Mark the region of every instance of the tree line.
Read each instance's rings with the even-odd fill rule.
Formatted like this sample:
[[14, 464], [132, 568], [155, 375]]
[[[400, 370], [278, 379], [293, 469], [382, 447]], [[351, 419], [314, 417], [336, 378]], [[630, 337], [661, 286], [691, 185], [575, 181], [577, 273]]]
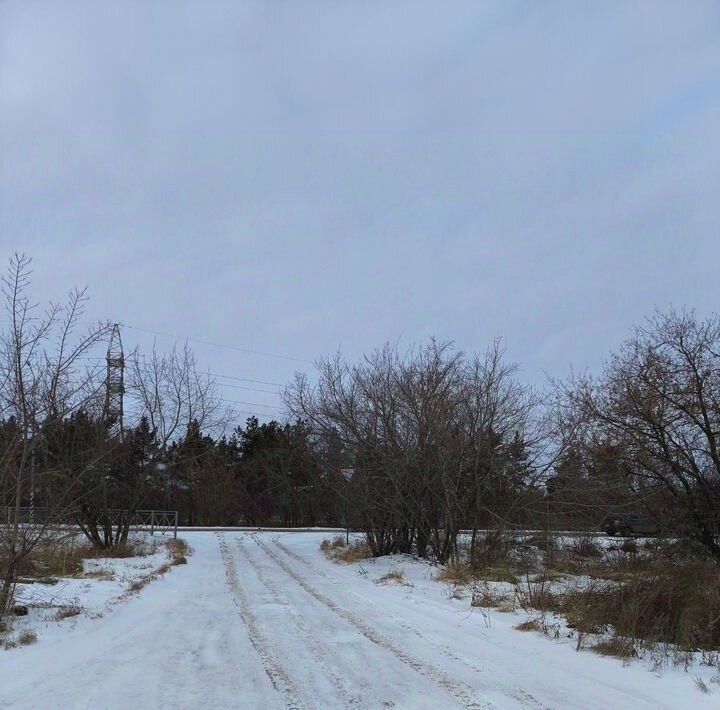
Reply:
[[104, 361], [89, 357], [110, 335], [110, 323], [80, 329], [86, 294], [71, 290], [66, 303], [39, 310], [30, 297], [30, 260], [20, 254], [12, 258], [2, 284], [8, 324], [0, 338], [0, 490], [5, 519], [0, 532], [0, 605], [7, 597], [22, 561], [52, 525], [72, 520], [98, 549], [125, 543], [134, 511], [143, 508], [177, 510], [182, 525], [348, 525], [363, 532], [374, 555], [405, 551], [444, 562], [456, 555], [461, 534], [468, 534], [471, 558], [481, 565], [494, 534], [515, 529], [594, 529], [608, 511], [646, 512], [669, 534], [685, 536], [720, 563], [720, 318], [715, 314], [703, 320], [686, 311], [652, 315], [607, 361], [599, 376], [575, 375], [539, 389], [524, 384], [498, 341], [476, 354], [461, 353], [449, 343], [433, 341], [405, 352], [388, 344], [353, 364], [338, 354], [319, 361], [313, 375], [300, 375], [284, 390], [287, 420], [261, 423], [254, 417], [233, 428], [214, 381], [200, 373], [188, 346], [165, 353], [130, 353], [126, 359], [126, 397], [131, 403], [122, 433], [104, 410]]

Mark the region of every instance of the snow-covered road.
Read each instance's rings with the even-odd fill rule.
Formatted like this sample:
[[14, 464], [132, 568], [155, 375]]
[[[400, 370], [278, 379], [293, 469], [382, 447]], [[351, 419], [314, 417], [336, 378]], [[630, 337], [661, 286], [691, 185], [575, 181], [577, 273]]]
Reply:
[[318, 550], [321, 537], [313, 533], [185, 533], [194, 551], [187, 566], [179, 567], [100, 619], [82, 619], [73, 627], [40, 635], [37, 645], [0, 653], [0, 708], [208, 708], [435, 708], [717, 708], [717, 697], [702, 695], [692, 682], [692, 675], [672, 671], [659, 678], [639, 663], [624, 668], [620, 661], [572, 651], [570, 645], [514, 630], [515, 616], [469, 608], [469, 603], [449, 601], [444, 586], [432, 580], [429, 566], [407, 560], [404, 569], [407, 585], [377, 585], [391, 561], [345, 567], [326, 560]]

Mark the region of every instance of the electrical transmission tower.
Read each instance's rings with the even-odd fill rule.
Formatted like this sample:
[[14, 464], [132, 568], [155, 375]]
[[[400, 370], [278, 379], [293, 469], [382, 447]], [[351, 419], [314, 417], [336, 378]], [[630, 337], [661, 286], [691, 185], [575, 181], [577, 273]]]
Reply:
[[125, 390], [124, 383], [124, 370], [125, 362], [119, 324], [113, 324], [106, 356], [107, 369], [105, 399], [103, 416], [109, 435], [122, 437], [124, 432], [123, 421], [123, 398]]

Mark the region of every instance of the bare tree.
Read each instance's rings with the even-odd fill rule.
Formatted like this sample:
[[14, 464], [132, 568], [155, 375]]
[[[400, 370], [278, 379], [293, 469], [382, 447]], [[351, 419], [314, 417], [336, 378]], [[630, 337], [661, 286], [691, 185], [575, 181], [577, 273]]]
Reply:
[[609, 359], [601, 378], [575, 377], [565, 389], [568, 407], [592, 435], [612, 443], [621, 459], [630, 490], [671, 529], [682, 532], [702, 546], [720, 564], [720, 319], [716, 314], [705, 320], [698, 320], [692, 312], [654, 315]]
[[[80, 507], [79, 523], [86, 537], [99, 549], [110, 548], [126, 542], [134, 515], [145, 500], [151, 488], [177, 485], [172, 468], [168, 466], [168, 448], [172, 442], [186, 435], [190, 428], [218, 430], [226, 424], [228, 413], [222, 406], [214, 380], [199, 372], [193, 351], [186, 345], [181, 349], [174, 348], [169, 354], [161, 355], [154, 349], [148, 359], [135, 352], [128, 358], [127, 393], [129, 401], [127, 412], [136, 419], [136, 425], [127, 427], [122, 440], [104, 442], [115, 450], [113, 456], [106, 458], [93, 479], [88, 480], [89, 490]], [[198, 472], [206, 463], [200, 459], [186, 461], [186, 466], [197, 466]]]
[[533, 418], [540, 403], [531, 391], [514, 381], [514, 367], [503, 364], [499, 342], [484, 355], [468, 360], [463, 353], [455, 351], [450, 344], [434, 342], [401, 356], [390, 344], [366, 357], [360, 365], [350, 366], [339, 356], [319, 362], [316, 386], [300, 375], [286, 393], [286, 404], [293, 414], [309, 422], [319, 435], [337, 440], [343, 465], [355, 471], [351, 481], [338, 487], [348, 502], [352, 521], [364, 530], [374, 555], [414, 549], [422, 556], [431, 554], [442, 562], [456, 554], [459, 531], [469, 524], [477, 531], [480, 521], [504, 519], [512, 513], [512, 503], [533, 467], [540, 439]]
[[[30, 258], [16, 254], [10, 260], [6, 274], [2, 278], [2, 291], [9, 325], [0, 336], [0, 415], [3, 425], [2, 450], [0, 454], [0, 483], [6, 519], [0, 533], [0, 614], [10, 605], [18, 566], [40, 541], [50, 524], [63, 518], [76, 502], [78, 475], [69, 475], [60, 467], [48, 467], [46, 461], [44, 431], [53, 423], [94, 405], [102, 383], [98, 367], [83, 366], [85, 356], [108, 332], [107, 324], [100, 323], [83, 333], [79, 333], [79, 321], [83, 314], [86, 297], [85, 290], [72, 290], [65, 305], [51, 303], [42, 313], [30, 299]], [[38, 492], [42, 493], [43, 513], [34, 510]]]

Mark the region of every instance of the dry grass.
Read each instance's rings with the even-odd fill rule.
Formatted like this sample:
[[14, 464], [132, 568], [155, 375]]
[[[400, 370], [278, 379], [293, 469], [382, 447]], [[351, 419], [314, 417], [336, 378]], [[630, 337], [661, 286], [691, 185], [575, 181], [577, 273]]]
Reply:
[[398, 568], [393, 568], [387, 573], [381, 577], [375, 582], [378, 584], [387, 584], [391, 583], [396, 584], [405, 584], [404, 571]]
[[470, 563], [458, 560], [454, 560], [447, 563], [436, 576], [435, 580], [461, 585], [468, 585], [474, 582], [479, 581], [507, 582], [511, 584], [517, 584], [519, 580], [516, 569], [508, 564], [497, 564], [480, 568], [473, 568]]
[[7, 638], [2, 642], [1, 646], [4, 650], [8, 650], [31, 645], [37, 642], [37, 636], [35, 632], [28, 630], [21, 632], [15, 639]]
[[583, 634], [603, 634], [611, 631], [615, 636], [607, 647], [607, 653], [627, 658], [627, 649], [623, 649], [622, 644], [630, 645], [634, 652], [639, 644], [649, 648], [656, 644], [670, 644], [679, 651], [720, 650], [720, 569], [706, 561], [683, 562], [679, 564], [652, 557], [640, 561], [628, 560], [624, 552], [621, 558], [610, 557], [602, 563], [593, 558], [591, 580], [559, 588], [552, 583], [553, 575], [541, 575], [537, 579], [527, 575], [524, 581], [515, 587], [515, 595], [518, 605], [525, 610], [535, 610], [542, 614], [554, 613], [565, 617], [568, 626]]
[[80, 543], [73, 537], [61, 536], [57, 537], [49, 537], [38, 544], [29, 556], [24, 559], [20, 571], [20, 575], [36, 578], [49, 577], [66, 577], [81, 574], [83, 569], [82, 560], [87, 557], [89, 546], [84, 543]]
[[575, 539], [567, 549], [570, 554], [581, 559], [597, 559], [603, 557], [603, 549], [599, 544], [596, 538], [589, 536], [583, 536]]
[[126, 589], [126, 594], [132, 595], [137, 593], [153, 581], [169, 573], [174, 566], [187, 564], [187, 560], [186, 555], [191, 553], [190, 548], [184, 540], [178, 539], [174, 539], [165, 543], [167, 549], [171, 557], [170, 561], [163, 564], [153, 571], [133, 581]]
[[346, 546], [343, 539], [339, 536], [332, 541], [325, 540], [321, 543], [320, 548], [328, 558], [334, 561], [350, 564], [364, 560], [372, 557], [371, 551], [368, 545], [364, 542], [352, 542]]
[[75, 605], [69, 605], [60, 608], [56, 613], [54, 617], [55, 621], [61, 621], [65, 619], [79, 616], [82, 612], [82, 607]]
[[148, 555], [155, 551], [155, 544], [140, 541], [124, 543], [110, 549], [97, 549], [84, 540], [79, 540], [76, 535], [63, 535], [59, 536], [50, 536], [39, 543], [28, 557], [24, 559], [19, 571], [20, 577], [27, 577], [37, 580], [47, 579], [49, 581], [53, 578], [86, 576], [101, 579], [113, 579], [106, 571], [91, 571], [85, 575], [83, 567], [83, 560], [91, 559], [117, 558], [121, 559]]
[[363, 542], [358, 542], [356, 543], [352, 543], [338, 551], [334, 558], [340, 561], [349, 564], [373, 557], [372, 553], [368, 545]]
[[126, 542], [107, 549], [98, 549], [89, 545], [85, 545], [85, 552], [82, 556], [86, 559], [95, 559], [102, 558], [123, 559], [144, 556], [151, 554], [154, 550], [154, 545], [143, 542]]
[[99, 581], [114, 581], [116, 577], [114, 573], [110, 571], [106, 570], [95, 570], [86, 572], [83, 576], [87, 578], [97, 579]]
[[697, 688], [704, 694], [711, 694], [711, 692], [707, 685], [701, 677], [697, 676], [693, 679]]
[[515, 590], [515, 599], [519, 607], [526, 611], [535, 610], [544, 614], [548, 612], [555, 612], [560, 611], [561, 607], [560, 601], [558, 595], [553, 592], [552, 583], [546, 576], [541, 576], [536, 579], [532, 579], [528, 573], [525, 579], [521, 584], [516, 585]]
[[178, 538], [167, 541], [166, 546], [173, 554], [184, 555], [186, 556], [190, 554], [190, 550], [189, 546], [185, 540]]
[[35, 632], [28, 630], [21, 633], [18, 637], [16, 642], [15, 642], [17, 646], [27, 646], [33, 644], [38, 640]]
[[703, 565], [689, 565], [681, 568], [671, 569], [645, 576], [638, 577], [596, 596], [594, 614], [601, 613], [604, 620], [623, 636], [643, 639], [653, 642], [669, 642], [684, 650], [706, 649], [711, 650], [720, 648], [720, 570]]
[[476, 580], [472, 573], [470, 565], [456, 560], [447, 563], [438, 573], [435, 578], [436, 580], [451, 583], [457, 585], [467, 585]]
[[608, 639], [604, 639], [597, 642], [592, 646], [592, 650], [596, 653], [624, 659], [628, 659], [637, 655], [634, 645], [631, 641], [625, 638], [617, 636]]
[[478, 579], [497, 582], [506, 582], [512, 584], [518, 584], [520, 581], [516, 570], [509, 566], [490, 566], [478, 571], [477, 574]]
[[471, 606], [483, 608], [495, 608], [499, 611], [506, 613], [515, 612], [515, 606], [509, 595], [496, 592], [490, 589], [489, 585], [485, 584], [473, 589], [471, 600]]
[[543, 626], [539, 619], [535, 618], [531, 618], [524, 621], [513, 627], [517, 630], [527, 632], [536, 631], [534, 632], [539, 632], [543, 630]]
[[185, 540], [179, 539], [174, 539], [167, 542], [166, 545], [171, 554], [173, 566], [184, 565], [188, 562], [187, 557], [191, 552], [189, 547]]
[[341, 549], [346, 546], [346, 540], [340, 535], [336, 535], [332, 540], [328, 539], [324, 539], [321, 543], [320, 547], [323, 552], [327, 553], [333, 550]]
[[135, 594], [139, 592], [151, 582], [157, 578], [157, 576], [154, 572], [153, 574], [146, 575], [135, 580], [128, 586], [127, 591], [130, 594]]

